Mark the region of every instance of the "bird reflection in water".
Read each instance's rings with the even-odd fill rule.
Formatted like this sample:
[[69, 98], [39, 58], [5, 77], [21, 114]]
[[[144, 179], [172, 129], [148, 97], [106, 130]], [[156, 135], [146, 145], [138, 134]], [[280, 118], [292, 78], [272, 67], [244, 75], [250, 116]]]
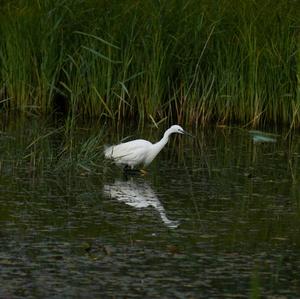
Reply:
[[131, 180], [125, 181], [118, 180], [111, 184], [104, 185], [104, 193], [105, 195], [138, 209], [152, 207], [158, 211], [161, 219], [167, 227], [172, 228], [177, 228], [180, 222], [171, 220], [166, 216], [166, 212], [163, 206], [155, 193], [151, 187], [145, 181], [141, 182], [134, 181], [131, 177]]

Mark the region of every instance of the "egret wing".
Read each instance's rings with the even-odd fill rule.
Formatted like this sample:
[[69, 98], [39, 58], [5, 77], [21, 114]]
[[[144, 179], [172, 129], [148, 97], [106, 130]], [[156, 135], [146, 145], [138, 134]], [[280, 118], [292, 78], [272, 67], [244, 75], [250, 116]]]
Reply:
[[148, 141], [140, 139], [139, 139], [116, 145], [110, 147], [105, 150], [105, 156], [114, 160], [115, 160], [116, 163], [120, 164], [137, 165], [143, 163], [147, 156], [149, 149], [152, 145], [152, 143]]

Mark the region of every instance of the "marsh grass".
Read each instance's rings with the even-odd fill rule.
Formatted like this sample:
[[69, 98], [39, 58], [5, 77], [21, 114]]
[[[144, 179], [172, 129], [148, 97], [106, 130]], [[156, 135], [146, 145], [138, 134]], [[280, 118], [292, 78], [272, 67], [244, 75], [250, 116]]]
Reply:
[[279, 125], [286, 124], [294, 128], [299, 126], [299, 2], [276, 1], [266, 1], [262, 3], [251, 1], [191, 1], [187, 2], [172, 0], [164, 2], [127, 0], [123, 1], [30, 1], [17, 0], [2, 6], [0, 12], [0, 58], [1, 106], [5, 109], [11, 109], [41, 113], [61, 112], [67, 115], [70, 124], [78, 117], [95, 117], [116, 124], [133, 119], [142, 125], [150, 121], [157, 122], [166, 117], [171, 122], [200, 125], [215, 122], [221, 124], [235, 122], [256, 126], [271, 123]]
[[48, 120], [41, 121], [39, 117], [29, 117], [31, 118], [19, 119], [16, 125], [10, 119], [8, 127], [2, 123], [2, 132], [0, 136], [2, 145], [0, 159], [0, 172], [3, 177], [12, 175], [17, 178], [19, 177], [23, 178], [42, 179], [46, 177], [50, 174], [59, 176], [78, 175], [82, 176], [92, 174], [98, 174], [103, 172], [104, 163], [103, 154], [103, 141], [105, 137], [105, 132], [101, 129], [91, 130], [88, 125], [84, 127], [71, 130], [64, 125], [54, 124]]
[[78, 138], [74, 136], [69, 136], [64, 142], [63, 146], [62, 146], [57, 158], [56, 169], [72, 169], [76, 172], [82, 175], [89, 174], [94, 174], [102, 172], [104, 166], [103, 147], [103, 135], [101, 132], [86, 138]]

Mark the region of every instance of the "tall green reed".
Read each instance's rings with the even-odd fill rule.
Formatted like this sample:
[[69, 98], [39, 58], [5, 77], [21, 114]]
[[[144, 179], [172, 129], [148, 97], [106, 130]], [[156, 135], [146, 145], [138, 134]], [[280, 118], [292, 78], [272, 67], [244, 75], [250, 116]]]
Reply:
[[44, 114], [58, 110], [68, 115], [68, 126], [73, 127], [77, 117], [95, 117], [118, 124], [131, 118], [143, 124], [149, 121], [157, 122], [166, 117], [172, 122], [195, 124], [240, 122], [245, 125], [255, 126], [269, 123], [299, 126], [299, 36], [298, 32], [299, 8], [297, 2], [289, 3], [283, 0], [260, 3], [251, 1], [184, 1], [172, 0], [164, 2], [127, 0], [123, 1], [36, 1], [17, 0], [3, 6], [0, 11], [0, 30], [2, 38], [0, 43], [1, 85], [1, 100], [8, 108], [24, 111], [33, 110]]
[[52, 9], [48, 8], [46, 13], [40, 6], [20, 1], [20, 7], [15, 3], [6, 4], [6, 8], [2, 8], [1, 15], [0, 29], [2, 38], [1, 47], [1, 80], [6, 96], [10, 98], [9, 104], [11, 109], [15, 109], [23, 111], [30, 110], [48, 112], [52, 110], [52, 102], [57, 81], [61, 65], [63, 46], [62, 45], [62, 33], [60, 26], [64, 17], [58, 6]]

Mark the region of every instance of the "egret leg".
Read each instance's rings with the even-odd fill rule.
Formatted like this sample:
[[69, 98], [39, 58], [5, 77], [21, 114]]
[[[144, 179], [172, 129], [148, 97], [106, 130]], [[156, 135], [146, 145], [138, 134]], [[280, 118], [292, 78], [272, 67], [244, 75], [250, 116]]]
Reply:
[[146, 171], [142, 169], [140, 170], [141, 169], [136, 169], [132, 168], [127, 165], [125, 165], [123, 169], [124, 174], [127, 175], [146, 175], [147, 173]]
[[139, 172], [139, 170], [132, 168], [127, 165], [125, 165], [123, 169], [123, 171], [125, 174], [134, 175], [138, 174]]
[[124, 172], [126, 172], [130, 170], [129, 166], [126, 164], [123, 169]]

